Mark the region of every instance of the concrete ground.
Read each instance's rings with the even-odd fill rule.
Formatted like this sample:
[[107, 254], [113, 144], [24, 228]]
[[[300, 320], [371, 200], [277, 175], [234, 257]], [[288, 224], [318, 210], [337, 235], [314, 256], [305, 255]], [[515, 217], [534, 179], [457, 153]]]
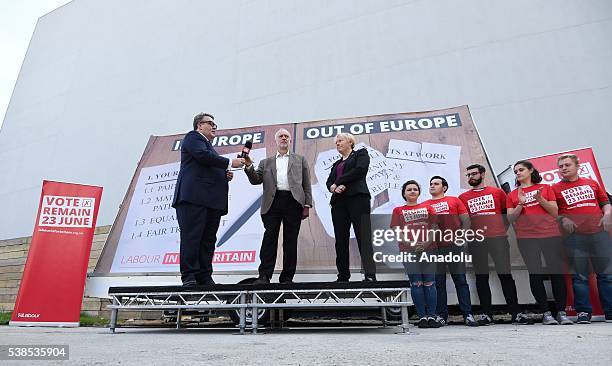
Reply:
[[[258, 365], [332, 365], [339, 364], [362, 365], [529, 365], [612, 365], [612, 323], [594, 323], [590, 325], [556, 326], [531, 325], [525, 326], [501, 325], [473, 328], [458, 325], [435, 329], [418, 329], [411, 326], [411, 335], [395, 335], [396, 328], [356, 327], [346, 329], [324, 328], [290, 329], [255, 335], [236, 335], [232, 329], [216, 329], [194, 328], [177, 330], [166, 328], [120, 328], [115, 335], [105, 328], [73, 328], [69, 329], [0, 327], [0, 341], [1, 345], [26, 344], [68, 344], [70, 348], [70, 361], [38, 361], [34, 364], [106, 365], [110, 364], [133, 365], [251, 364]], [[0, 362], [4, 365], [17, 365], [32, 364], [32, 361]]]

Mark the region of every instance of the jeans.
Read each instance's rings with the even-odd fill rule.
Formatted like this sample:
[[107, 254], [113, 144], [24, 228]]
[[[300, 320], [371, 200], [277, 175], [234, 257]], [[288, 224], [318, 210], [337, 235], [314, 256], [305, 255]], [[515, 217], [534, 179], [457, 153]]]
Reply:
[[435, 282], [435, 263], [418, 261], [420, 255], [417, 255], [417, 261], [413, 262], [405, 262], [404, 265], [408, 278], [411, 284], [411, 296], [414, 303], [417, 314], [419, 318], [430, 317], [435, 317], [437, 301], [437, 294]]
[[592, 234], [583, 234], [573, 233], [566, 238], [565, 242], [569, 259], [571, 265], [574, 295], [574, 306], [577, 312], [583, 312], [592, 313], [592, 306], [589, 299], [589, 287], [588, 278], [590, 273], [589, 260], [593, 269], [596, 274], [600, 301], [606, 315], [612, 315], [612, 240], [607, 232], [603, 231]]
[[[441, 262], [437, 265], [436, 283], [437, 297], [437, 305], [436, 314], [446, 320], [448, 319], [448, 310], [446, 284], [446, 272], [447, 266], [455, 286], [460, 310], [465, 318], [468, 315], [472, 314], [471, 300], [469, 288], [465, 273], [466, 273], [465, 262], [451, 262], [447, 263]], [[463, 247], [453, 245], [449, 247], [442, 247], [438, 249], [438, 255], [446, 255], [450, 253], [455, 254], [459, 254], [464, 251]]]

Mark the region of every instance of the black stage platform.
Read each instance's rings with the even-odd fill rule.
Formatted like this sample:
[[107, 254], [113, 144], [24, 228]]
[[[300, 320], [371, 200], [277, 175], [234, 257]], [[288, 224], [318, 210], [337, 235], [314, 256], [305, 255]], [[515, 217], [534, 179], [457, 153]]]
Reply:
[[[181, 286], [159, 286], [111, 287], [108, 291], [113, 303], [107, 307], [112, 310], [110, 328], [113, 333], [117, 326], [117, 315], [120, 310], [146, 311], [177, 310], [177, 328], [180, 327], [181, 312], [186, 309], [195, 310], [223, 310], [238, 311], [240, 315], [239, 323], [240, 333], [244, 335], [247, 324], [247, 313], [256, 314], [262, 309], [276, 309], [282, 313], [283, 309], [299, 308], [304, 309], [323, 309], [380, 308], [385, 315], [385, 307], [400, 307], [402, 320], [401, 332], [408, 332], [408, 306], [413, 304], [407, 300], [410, 289], [409, 281], [375, 281], [373, 282], [312, 282], [281, 284], [277, 283], [265, 284], [218, 284], [187, 287]], [[258, 316], [250, 316], [250, 325], [253, 333], [257, 333], [258, 325]]]

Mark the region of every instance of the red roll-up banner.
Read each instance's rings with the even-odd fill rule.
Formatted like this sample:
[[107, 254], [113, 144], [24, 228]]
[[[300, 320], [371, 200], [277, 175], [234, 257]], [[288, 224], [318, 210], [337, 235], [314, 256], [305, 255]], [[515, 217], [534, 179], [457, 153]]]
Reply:
[[[546, 155], [529, 159], [540, 172], [543, 179], [542, 183], [551, 185], [560, 181], [561, 177], [558, 171], [557, 162], [557, 157], [563, 154], [574, 154], [580, 159], [580, 165], [578, 173], [580, 177], [592, 179], [598, 182], [605, 191], [605, 187], [592, 148], [588, 147], [559, 153]], [[589, 277], [590, 293], [590, 301], [593, 307], [593, 314], [594, 319], [598, 317], [603, 318], [603, 310], [600, 304], [596, 278], [594, 274]], [[574, 299], [571, 276], [566, 275], [567, 290], [567, 303], [566, 310], [569, 315], [576, 315], [573, 305]]]
[[28, 255], [10, 324], [18, 326], [79, 326], [80, 312], [89, 258], [102, 191], [102, 187], [49, 181], [43, 181], [42, 190], [36, 222]]

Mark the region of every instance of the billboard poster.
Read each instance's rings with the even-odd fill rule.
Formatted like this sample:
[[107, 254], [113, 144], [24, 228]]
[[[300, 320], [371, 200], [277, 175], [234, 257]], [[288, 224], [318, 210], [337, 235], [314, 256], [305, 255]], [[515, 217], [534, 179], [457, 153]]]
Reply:
[[[371, 159], [367, 178], [373, 214], [390, 214], [394, 207], [404, 203], [399, 190], [406, 180], [415, 179], [425, 188], [421, 198], [425, 200], [430, 198], [426, 190], [431, 176], [442, 175], [449, 181], [448, 195], [457, 195], [469, 188], [463, 174], [465, 166], [477, 162], [492, 171], [467, 105], [442, 110], [357, 117], [226, 130], [218, 130], [213, 145], [219, 154], [234, 158], [248, 138], [253, 141], [252, 157], [256, 166], [264, 158], [277, 153], [273, 134], [281, 127], [292, 133], [292, 152], [305, 156], [310, 166], [314, 206], [309, 218], [303, 221], [298, 240], [298, 271], [334, 272], [336, 268], [333, 230], [329, 203], [330, 195], [325, 186], [330, 167], [339, 157], [334, 144], [334, 136], [340, 132], [349, 132], [357, 138], [356, 149], [367, 149]], [[94, 273], [136, 273], [178, 272], [179, 234], [174, 209], [170, 206], [180, 163], [180, 143], [183, 135], [151, 137], [127, 193]], [[263, 187], [250, 185], [244, 172], [236, 169], [229, 191], [229, 213], [222, 218], [213, 265], [215, 272], [256, 271], [259, 264], [259, 250], [264, 230], [259, 211]], [[351, 265], [354, 269], [360, 267], [356, 241], [351, 239]], [[496, 185], [492, 175], [487, 175], [487, 185]]]

